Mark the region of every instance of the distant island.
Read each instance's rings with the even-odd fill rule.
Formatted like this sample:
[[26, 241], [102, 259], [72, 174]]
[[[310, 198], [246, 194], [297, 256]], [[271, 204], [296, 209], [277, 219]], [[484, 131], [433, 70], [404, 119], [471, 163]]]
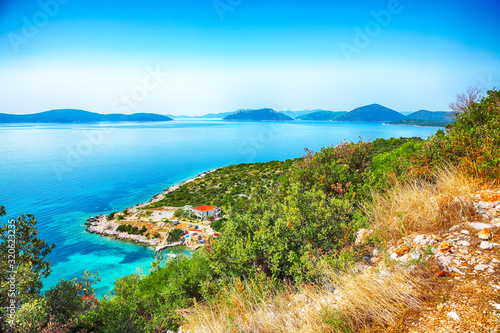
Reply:
[[431, 120], [411, 119], [404, 119], [396, 121], [388, 122], [385, 124], [394, 125], [409, 125], [413, 126], [432, 127], [444, 127], [451, 121], [435, 121]]
[[150, 113], [120, 114], [102, 114], [76, 109], [60, 109], [25, 115], [20, 115], [0, 113], [0, 123], [83, 123], [106, 122], [152, 122], [171, 121], [175, 118], [220, 119], [234, 121], [293, 121], [294, 119], [304, 121], [326, 121], [349, 122], [376, 122], [394, 125], [404, 125], [436, 127], [443, 127], [454, 120], [454, 112], [440, 111], [419, 110], [405, 115], [379, 104], [371, 104], [356, 108], [351, 111], [332, 111], [320, 109], [292, 111], [290, 110], [278, 112], [270, 108], [254, 109], [240, 109], [235, 111], [218, 113], [209, 113], [202, 116], [186, 116], [164, 115]]
[[323, 111], [319, 111], [307, 114], [302, 115], [295, 118], [297, 120], [306, 120], [327, 121], [332, 121], [336, 120], [348, 112], [346, 111], [339, 111], [335, 112], [333, 111], [329, 111], [321, 110]]
[[396, 111], [383, 106], [379, 104], [371, 104], [369, 105], [363, 106], [355, 109], [338, 118], [337, 121], [352, 122], [386, 122], [399, 120], [407, 118], [405, 116]]
[[272, 109], [264, 108], [265, 109], [249, 110], [241, 110], [227, 116], [223, 118], [223, 120], [242, 121], [293, 121], [294, 119], [288, 116], [278, 112]]
[[443, 127], [448, 123], [454, 121], [454, 114], [450, 111], [434, 111], [424, 110], [399, 112], [378, 104], [371, 104], [356, 108], [350, 111], [333, 111], [321, 109], [303, 110], [291, 111], [293, 110], [277, 111], [269, 108], [259, 109], [240, 109], [231, 112], [213, 113], [209, 113], [202, 116], [183, 116], [167, 115], [173, 118], [209, 118], [236, 121], [269, 121], [276, 120], [325, 121], [350, 122], [375, 122], [399, 125], [405, 125], [435, 127]]
[[424, 120], [431, 121], [437, 121], [450, 122], [454, 120], [455, 118], [454, 112], [436, 111], [420, 110], [415, 112], [408, 115], [406, 119]]
[[105, 122], [149, 122], [172, 121], [173, 119], [167, 116], [149, 113], [137, 113], [129, 115], [121, 114], [100, 114], [82, 110], [72, 109], [58, 109], [37, 113], [24, 115], [20, 115], [0, 113], [0, 123], [82, 123]]

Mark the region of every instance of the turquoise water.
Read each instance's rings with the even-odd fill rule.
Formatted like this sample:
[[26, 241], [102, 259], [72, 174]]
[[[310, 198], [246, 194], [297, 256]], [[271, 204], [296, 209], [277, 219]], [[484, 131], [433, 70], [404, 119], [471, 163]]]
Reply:
[[[210, 169], [234, 164], [288, 159], [302, 156], [305, 148], [317, 151], [322, 147], [337, 143], [344, 139], [350, 140], [413, 136], [425, 137], [435, 132], [435, 128], [396, 126], [368, 123], [304, 122], [227, 122], [219, 120], [177, 120], [172, 122], [139, 124], [135, 123], [105, 124], [0, 124], [0, 205], [6, 206], [7, 218], [12, 218], [26, 211], [36, 215], [40, 237], [50, 243], [56, 243], [56, 247], [48, 258], [52, 265], [52, 274], [43, 282], [46, 288], [55, 285], [59, 280], [82, 276], [85, 270], [98, 271], [102, 281], [97, 285], [99, 298], [111, 289], [116, 278], [135, 272], [138, 267], [148, 269], [156, 253], [147, 247], [86, 233], [84, 223], [89, 216], [117, 211], [147, 200], [167, 187]], [[185, 249], [175, 249], [176, 254], [188, 253]]]

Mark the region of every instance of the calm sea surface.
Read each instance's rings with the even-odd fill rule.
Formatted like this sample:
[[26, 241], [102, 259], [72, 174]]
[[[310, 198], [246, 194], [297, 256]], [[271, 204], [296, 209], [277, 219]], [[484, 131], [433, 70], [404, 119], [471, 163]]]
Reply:
[[[24, 212], [35, 214], [38, 222], [39, 237], [57, 245], [48, 258], [52, 265], [52, 273], [44, 282], [45, 289], [54, 285], [60, 280], [81, 277], [85, 270], [98, 271], [102, 281], [97, 285], [99, 298], [112, 289], [115, 279], [136, 271], [137, 266], [148, 270], [155, 252], [145, 247], [86, 233], [84, 224], [89, 216], [117, 211], [147, 200], [167, 187], [213, 168], [242, 163], [289, 159], [302, 156], [305, 148], [317, 151], [322, 147], [348, 140], [419, 136], [426, 137], [435, 132], [435, 128], [404, 126], [391, 126], [369, 123], [303, 122], [229, 122], [218, 120], [177, 120], [163, 123], [75, 124], [0, 124], [0, 205], [6, 206], [7, 214], [2, 223]], [[186, 253], [184, 249], [176, 249], [177, 253]]]

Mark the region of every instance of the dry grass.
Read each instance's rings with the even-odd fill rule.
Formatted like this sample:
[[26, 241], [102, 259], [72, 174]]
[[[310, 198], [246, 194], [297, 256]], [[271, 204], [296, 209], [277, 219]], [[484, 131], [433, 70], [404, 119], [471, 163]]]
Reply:
[[414, 179], [406, 182], [397, 184], [383, 194], [373, 193], [373, 204], [367, 208], [368, 214], [372, 217], [374, 229], [381, 231], [384, 238], [394, 240], [414, 232], [434, 232], [451, 226], [462, 221], [462, 218], [472, 218], [475, 213], [470, 195], [482, 187], [479, 181], [453, 168], [449, 167], [434, 172], [432, 176], [436, 179], [435, 183], [430, 183], [423, 180]]
[[237, 280], [226, 290], [220, 292], [219, 297], [208, 303], [198, 305], [181, 313], [187, 321], [183, 329], [188, 332], [329, 332], [356, 332], [369, 331], [375, 327], [384, 327], [395, 325], [402, 313], [411, 309], [418, 311], [421, 305], [419, 287], [421, 283], [420, 275], [404, 270], [383, 274], [370, 271], [355, 275], [335, 273], [331, 268], [324, 268], [323, 273], [323, 281], [329, 281], [321, 286], [306, 284], [298, 288], [282, 287], [278, 290], [274, 288], [267, 288], [257, 283], [243, 283]]

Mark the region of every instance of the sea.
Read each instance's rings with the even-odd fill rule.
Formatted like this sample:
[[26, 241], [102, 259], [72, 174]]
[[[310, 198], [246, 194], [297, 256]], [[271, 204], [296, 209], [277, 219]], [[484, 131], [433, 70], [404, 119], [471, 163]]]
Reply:
[[[5, 206], [7, 213], [1, 220], [2, 224], [24, 213], [30, 213], [36, 216], [40, 239], [57, 245], [46, 259], [51, 262], [52, 272], [43, 282], [45, 291], [62, 279], [80, 278], [86, 270], [99, 273], [101, 281], [96, 284], [98, 298], [109, 294], [118, 278], [134, 273], [147, 273], [156, 254], [152, 248], [85, 232], [85, 223], [88, 217], [118, 211], [148, 200], [168, 187], [211, 169], [234, 164], [290, 159], [303, 156], [305, 148], [315, 151], [344, 141], [373, 140], [377, 138], [404, 137], [429, 137], [437, 128], [361, 123], [303, 121], [283, 122], [234, 122], [212, 119], [177, 119], [169, 122], [134, 123], [64, 124], [0, 124], [0, 204]], [[181, 255], [191, 255], [186, 248], [175, 248], [168, 251]]]

